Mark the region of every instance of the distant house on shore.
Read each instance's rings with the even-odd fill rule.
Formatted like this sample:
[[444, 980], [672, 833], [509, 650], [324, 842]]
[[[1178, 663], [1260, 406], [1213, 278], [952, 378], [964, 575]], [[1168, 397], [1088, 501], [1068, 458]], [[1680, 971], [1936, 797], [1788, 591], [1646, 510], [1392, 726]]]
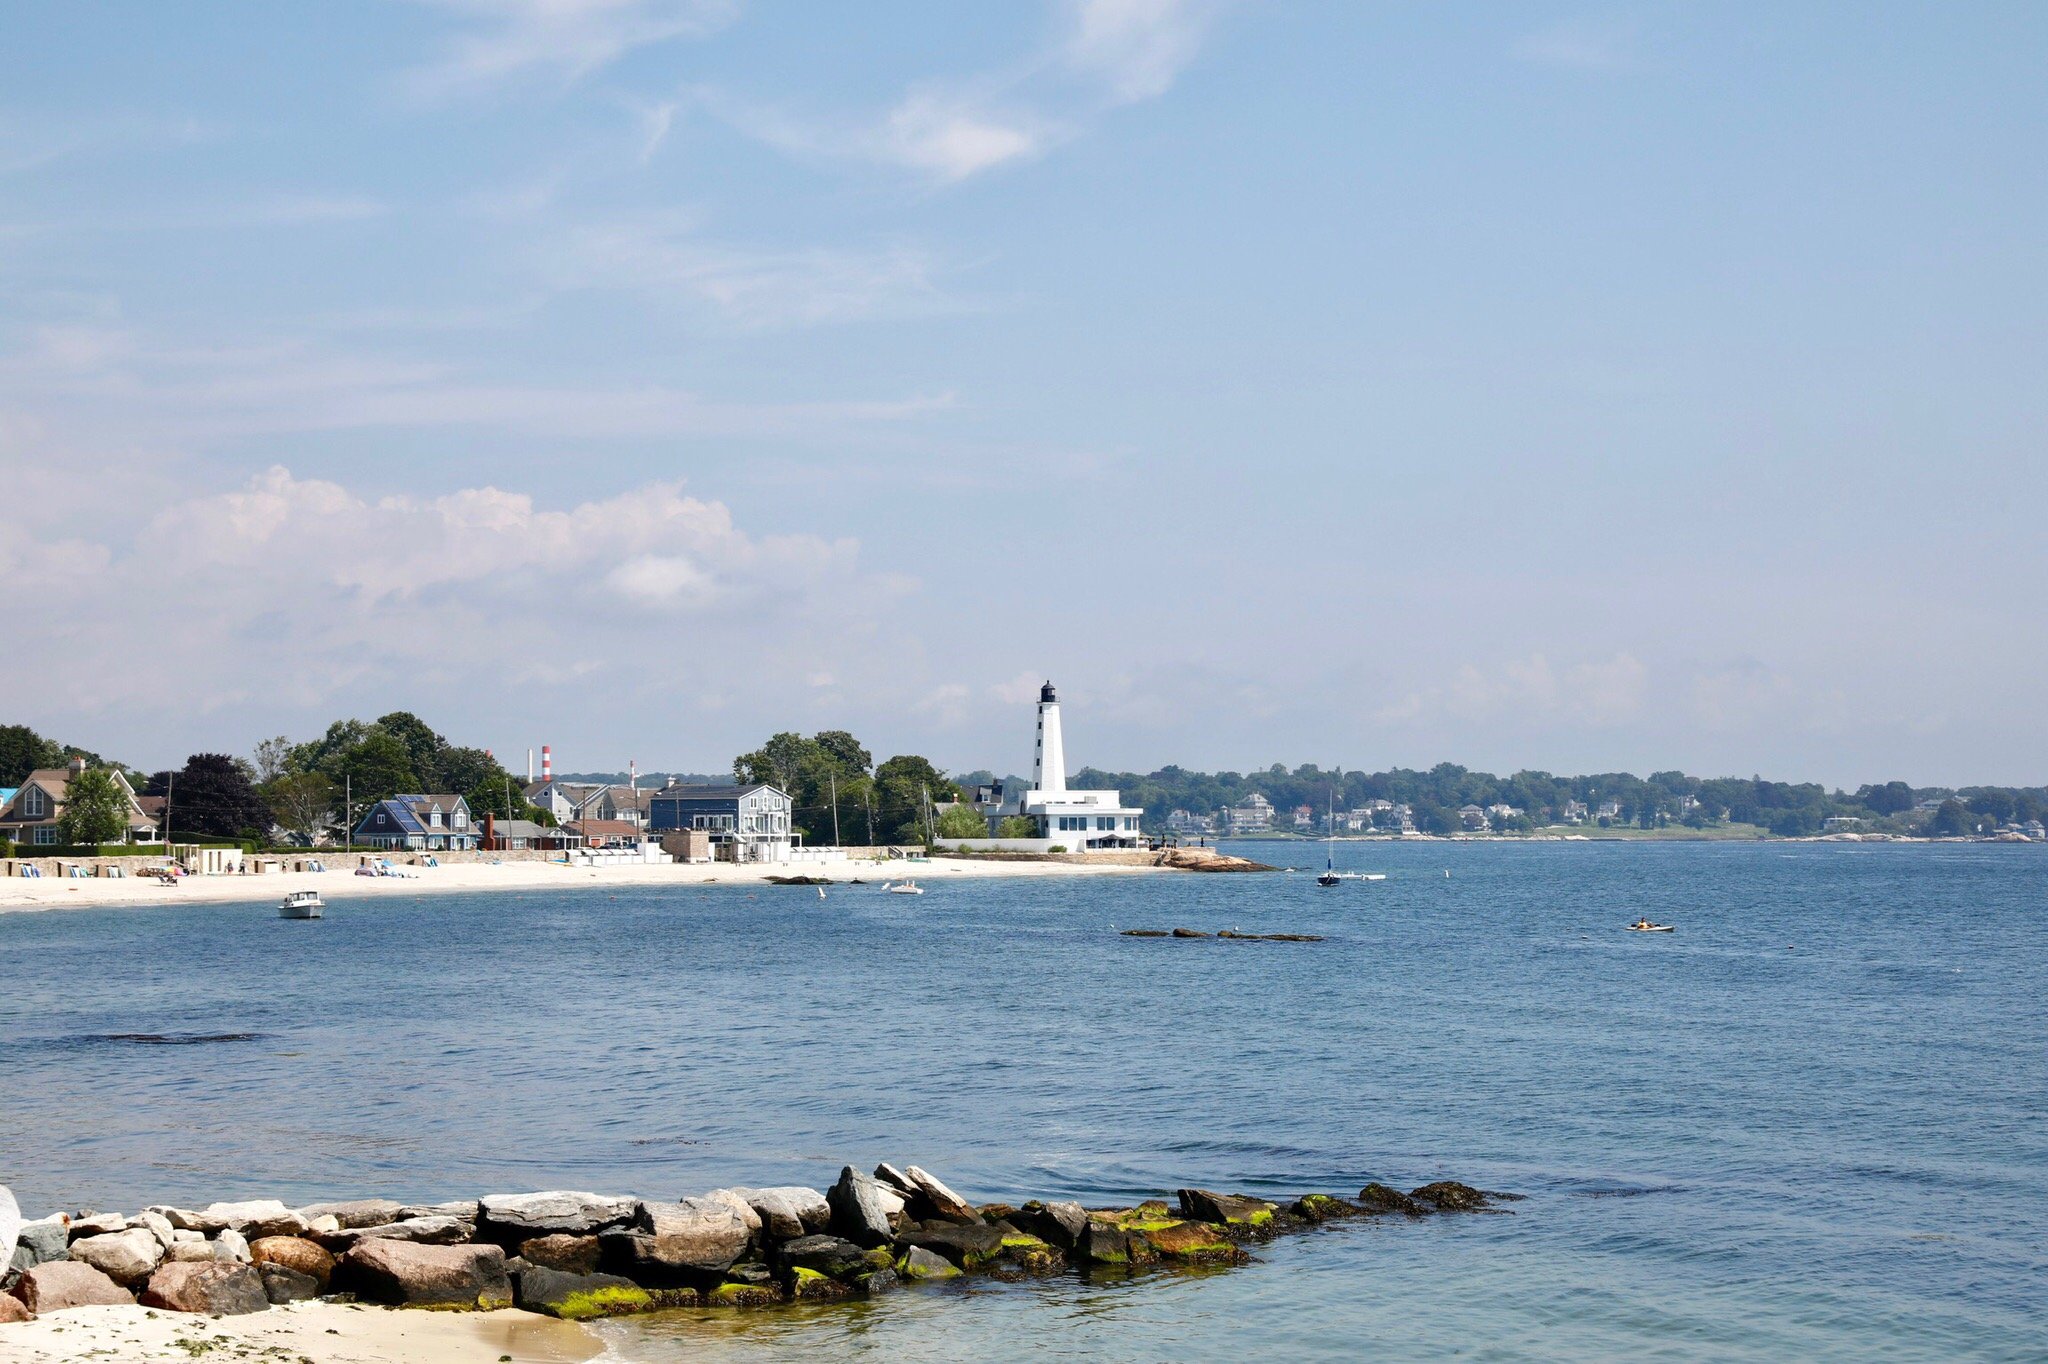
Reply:
[[[0, 802], [0, 837], [28, 847], [58, 845], [64, 841], [59, 825], [72, 780], [87, 771], [84, 758], [73, 758], [67, 768], [34, 770]], [[121, 841], [133, 844], [158, 842], [160, 834], [160, 819], [147, 813], [123, 773], [116, 768], [105, 768], [125, 802], [125, 828]]]
[[571, 820], [562, 828], [580, 838], [583, 846], [595, 848], [638, 846], [643, 838], [642, 826], [629, 820], [592, 819]]
[[1484, 830], [1487, 826], [1487, 812], [1476, 804], [1467, 804], [1459, 808], [1458, 815], [1461, 823], [1466, 830]]
[[1263, 794], [1254, 792], [1237, 805], [1228, 809], [1226, 815], [1229, 832], [1237, 834], [1269, 832], [1273, 828], [1274, 807]]
[[1590, 818], [1589, 808], [1584, 802], [1573, 799], [1565, 802], [1561, 811], [1562, 822], [1568, 825], [1582, 825]]
[[677, 785], [650, 793], [648, 831], [655, 834], [697, 829], [709, 834], [716, 858], [723, 861], [748, 862], [789, 862], [795, 836], [793, 829], [793, 803], [789, 795], [767, 783], [740, 785]]
[[474, 849], [478, 832], [473, 825], [465, 798], [455, 794], [402, 794], [371, 804], [352, 834], [353, 841], [374, 848], [426, 851]]
[[492, 818], [488, 823], [493, 842], [487, 844], [480, 839], [478, 847], [494, 850], [564, 850], [584, 846], [580, 835], [560, 828], [545, 826], [529, 820]]

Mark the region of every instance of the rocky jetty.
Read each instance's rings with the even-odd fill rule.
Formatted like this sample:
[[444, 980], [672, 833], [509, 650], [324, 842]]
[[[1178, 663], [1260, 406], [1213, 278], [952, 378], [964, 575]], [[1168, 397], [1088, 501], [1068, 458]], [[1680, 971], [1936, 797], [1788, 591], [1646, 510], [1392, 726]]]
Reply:
[[132, 1216], [83, 1211], [21, 1223], [5, 1198], [0, 1237], [12, 1250], [0, 1282], [0, 1325], [78, 1306], [134, 1303], [175, 1312], [228, 1316], [321, 1297], [399, 1307], [484, 1310], [513, 1306], [571, 1321], [683, 1307], [756, 1307], [849, 1299], [973, 1275], [1020, 1279], [1063, 1273], [1124, 1275], [1148, 1266], [1227, 1265], [1244, 1261], [1261, 1241], [1342, 1219], [1481, 1212], [1510, 1197], [1445, 1180], [1406, 1192], [1370, 1183], [1354, 1198], [1312, 1193], [1286, 1202], [1192, 1188], [1132, 1207], [1089, 1208], [1063, 1201], [975, 1205], [920, 1166], [883, 1163], [867, 1174], [847, 1165], [830, 1189], [733, 1187], [667, 1202], [573, 1191], [484, 1196], [479, 1200], [418, 1207], [368, 1199], [289, 1208], [279, 1201], [215, 1203], [198, 1210], [156, 1205]]

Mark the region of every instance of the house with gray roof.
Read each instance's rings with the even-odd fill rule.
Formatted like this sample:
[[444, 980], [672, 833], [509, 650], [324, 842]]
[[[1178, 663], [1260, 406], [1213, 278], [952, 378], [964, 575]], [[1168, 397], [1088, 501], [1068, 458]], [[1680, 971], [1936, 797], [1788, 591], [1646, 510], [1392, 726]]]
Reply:
[[478, 832], [472, 822], [465, 798], [455, 794], [402, 794], [371, 804], [352, 834], [353, 841], [374, 848], [428, 851], [474, 849]]

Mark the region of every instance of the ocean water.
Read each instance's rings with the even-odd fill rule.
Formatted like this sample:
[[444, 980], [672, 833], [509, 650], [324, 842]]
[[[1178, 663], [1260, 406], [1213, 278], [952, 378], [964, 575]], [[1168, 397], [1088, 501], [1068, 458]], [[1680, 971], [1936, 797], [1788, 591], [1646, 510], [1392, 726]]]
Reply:
[[[920, 1289], [864, 1304], [747, 1314], [687, 1313], [604, 1326], [615, 1357], [642, 1362], [822, 1358], [2019, 1360], [2048, 1358], [2048, 849], [2014, 846], [1425, 844], [1340, 846], [1339, 863], [1389, 877], [1322, 891], [1305, 875], [957, 881], [935, 870], [926, 897], [741, 887], [350, 899], [339, 883], [326, 921], [284, 924], [263, 904], [0, 914], [0, 1174], [29, 1212], [261, 1196], [443, 1199], [552, 1186], [669, 1197], [736, 1182], [829, 1184], [842, 1163], [919, 1162], [976, 1200], [1055, 1196], [1124, 1203], [1190, 1184], [1279, 1195], [1450, 1177], [1528, 1196], [1507, 1215], [1346, 1224], [1275, 1243], [1232, 1271]], [[1117, 928], [1181, 926], [1326, 934], [1312, 945], [1129, 939]], [[1639, 912], [1680, 927], [1670, 936], [1622, 932]], [[1261, 845], [1252, 854], [1320, 861], [1312, 845]]]

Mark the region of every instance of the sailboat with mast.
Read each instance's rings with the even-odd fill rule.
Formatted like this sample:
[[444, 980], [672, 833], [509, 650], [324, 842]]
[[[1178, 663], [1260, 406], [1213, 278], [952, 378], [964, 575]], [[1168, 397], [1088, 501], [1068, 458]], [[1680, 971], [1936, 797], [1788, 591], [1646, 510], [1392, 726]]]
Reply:
[[1334, 870], [1334, 835], [1335, 831], [1334, 810], [1334, 791], [1332, 791], [1326, 813], [1326, 870], [1316, 878], [1316, 884], [1322, 887], [1333, 887], [1339, 885], [1342, 879]]

